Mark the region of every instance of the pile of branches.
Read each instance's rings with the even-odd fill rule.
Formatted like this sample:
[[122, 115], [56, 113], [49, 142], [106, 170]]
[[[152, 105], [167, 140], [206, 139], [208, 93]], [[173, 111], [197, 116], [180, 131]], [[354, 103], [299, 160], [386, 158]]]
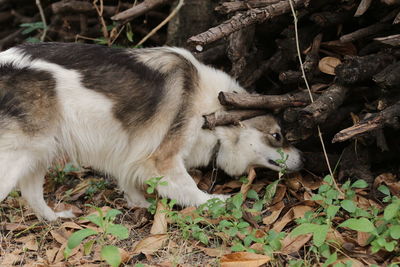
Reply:
[[224, 69], [240, 82], [242, 86], [255, 94], [250, 95], [221, 93], [218, 100], [231, 111], [216, 117], [213, 113], [206, 117], [205, 129], [234, 122], [267, 112], [273, 112], [281, 116], [287, 139], [309, 153], [308, 169], [314, 172], [326, 172], [317, 129], [318, 126], [328, 147], [333, 165], [342, 157], [340, 177], [354, 176], [370, 181], [380, 166], [391, 167], [398, 173], [398, 155], [400, 148], [398, 133], [400, 109], [400, 0], [347, 0], [247, 0], [243, 1], [165, 0], [149, 0], [130, 2], [106, 0], [63, 0], [57, 1], [37, 0], [29, 4], [21, 0], [0, 0], [0, 50], [25, 41], [77, 41], [131, 47], [142, 45], [152, 46], [168, 44], [190, 48], [201, 61]]

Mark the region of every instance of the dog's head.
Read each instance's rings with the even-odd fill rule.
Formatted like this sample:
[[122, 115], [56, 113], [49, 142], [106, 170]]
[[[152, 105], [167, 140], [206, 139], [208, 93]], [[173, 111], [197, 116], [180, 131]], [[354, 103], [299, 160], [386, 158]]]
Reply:
[[[280, 126], [275, 118], [269, 115], [255, 117], [248, 120], [243, 121], [241, 126], [218, 127], [216, 130], [221, 144], [216, 163], [230, 175], [241, 175], [247, 170], [249, 166], [257, 166], [266, 167], [279, 172], [284, 166], [288, 172], [299, 171], [303, 165], [303, 160], [300, 151], [294, 147], [288, 144], [281, 132]], [[283, 164], [276, 163], [283, 159]]]

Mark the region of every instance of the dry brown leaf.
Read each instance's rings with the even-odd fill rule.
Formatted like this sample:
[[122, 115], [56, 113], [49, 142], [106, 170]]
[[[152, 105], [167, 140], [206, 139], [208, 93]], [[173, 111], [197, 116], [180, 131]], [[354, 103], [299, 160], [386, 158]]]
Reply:
[[303, 205], [299, 205], [291, 208], [280, 220], [275, 223], [272, 229], [276, 231], [277, 232], [281, 232], [282, 230], [288, 223], [297, 218], [302, 218], [307, 211], [312, 211], [313, 209], [312, 207]]
[[279, 184], [278, 183], [276, 190], [276, 192], [272, 201], [271, 204], [273, 204], [277, 203], [283, 199], [286, 193], [287, 187], [283, 185]]
[[349, 262], [351, 262], [351, 265], [349, 266], [356, 267], [362, 267], [367, 266], [360, 261], [356, 259], [352, 258], [344, 258], [340, 259], [336, 261], [332, 264], [332, 266], [336, 266], [334, 265], [340, 263], [344, 265]]
[[167, 211], [170, 209], [164, 205], [161, 201], [158, 201], [155, 216], [154, 214], [154, 219], [153, 224], [150, 231], [150, 234], [154, 235], [159, 234], [163, 234], [167, 233], [168, 224], [167, 221], [166, 211]]
[[400, 182], [394, 174], [390, 173], [384, 173], [378, 176], [377, 176], [374, 182], [373, 187], [376, 188], [381, 184], [383, 184], [387, 185], [390, 190], [390, 192], [394, 195], [398, 197], [400, 197]]
[[74, 222], [70, 221], [66, 221], [68, 222], [64, 222], [60, 227], [61, 228], [67, 228], [79, 230], [83, 228], [82, 227]]
[[334, 229], [330, 229], [330, 230], [327, 234], [326, 240], [330, 241], [334, 241], [333, 242], [340, 245], [341, 246], [346, 242], [342, 235], [336, 230]]
[[51, 247], [53, 248], [46, 249], [45, 253], [46, 257], [46, 259], [47, 259], [49, 263], [53, 263], [57, 254], [58, 250], [59, 252], [59, 247]]
[[137, 243], [132, 252], [134, 254], [138, 254], [142, 253], [147, 255], [148, 254], [152, 254], [158, 250], [159, 249], [163, 247], [163, 243], [167, 240], [168, 236], [167, 234], [160, 234], [156, 235], [151, 235], [143, 239]]
[[309, 234], [307, 234], [294, 237], [291, 235], [290, 234], [288, 235], [281, 241], [282, 245], [280, 252], [284, 254], [290, 254], [299, 251], [300, 247], [301, 248], [311, 239], [312, 235], [311, 233]]
[[23, 244], [23, 248], [24, 250], [37, 251], [39, 247], [38, 244], [38, 243], [35, 237], [33, 235], [28, 241]]
[[319, 70], [324, 73], [331, 75], [335, 75], [335, 67], [342, 63], [341, 62], [340, 59], [333, 57], [325, 57], [321, 59], [318, 64]]
[[1, 228], [2, 228], [8, 231], [22, 231], [28, 228], [29, 226], [19, 223], [10, 223], [4, 222], [0, 224]]
[[209, 248], [197, 245], [196, 244], [196, 248], [197, 248], [203, 252], [207, 255], [211, 257], [220, 257], [227, 254], [231, 253], [231, 251], [229, 248], [223, 247], [213, 248]]
[[240, 191], [243, 195], [243, 199], [246, 199], [247, 195], [248, 192], [251, 187], [254, 180], [256, 176], [256, 173], [253, 167], [251, 169], [250, 167], [249, 173], [247, 177], [247, 183], [242, 184]]
[[51, 230], [50, 233], [55, 240], [59, 243], [61, 244], [65, 244], [66, 243], [68, 239], [71, 234], [71, 233], [67, 231], [63, 228], [58, 228], [60, 229]]
[[19, 261], [21, 257], [18, 255], [23, 251], [19, 250], [15, 250], [11, 253], [8, 253], [3, 256], [0, 259], [0, 266], [12, 266]]
[[262, 255], [248, 252], [236, 252], [234, 253], [228, 254], [221, 257], [220, 264], [221, 262], [221, 267], [244, 267], [242, 266], [251, 267], [257, 267], [262, 265], [270, 261], [272, 259], [266, 255]]
[[300, 183], [307, 189], [311, 190], [315, 190], [319, 188], [323, 183], [323, 180], [319, 179], [316, 179], [312, 176], [310, 175], [300, 176], [299, 179]]
[[268, 207], [267, 211], [267, 215], [269, 212], [270, 214], [264, 217], [262, 221], [263, 221], [264, 224], [269, 225], [275, 222], [279, 216], [284, 207], [285, 207], [283, 201], [281, 201], [272, 206]]
[[367, 245], [368, 245], [368, 240], [371, 236], [371, 234], [370, 233], [362, 232], [357, 232], [357, 241], [358, 245], [362, 246], [363, 247]]

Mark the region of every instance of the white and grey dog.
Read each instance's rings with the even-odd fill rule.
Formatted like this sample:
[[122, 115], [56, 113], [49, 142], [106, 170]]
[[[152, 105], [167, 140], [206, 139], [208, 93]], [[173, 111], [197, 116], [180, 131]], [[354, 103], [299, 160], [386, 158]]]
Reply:
[[54, 212], [43, 199], [43, 182], [46, 171], [56, 158], [65, 156], [72, 160], [114, 176], [131, 206], [147, 206], [141, 189], [148, 178], [163, 176], [169, 185], [156, 188], [161, 196], [176, 199], [180, 205], [198, 205], [214, 197], [225, 199], [224, 195], [210, 195], [198, 189], [186, 169], [209, 164], [215, 149], [217, 166], [231, 175], [241, 175], [252, 165], [264, 166], [275, 170], [279, 169], [274, 160], [281, 158], [276, 149], [281, 148], [289, 156], [287, 163], [289, 170], [298, 170], [302, 164], [300, 151], [285, 143], [278, 124], [272, 116], [262, 116], [244, 121], [242, 126], [227, 126], [209, 130], [202, 129], [203, 115], [224, 110], [216, 98], [220, 91], [246, 92], [234, 80], [224, 73], [200, 63], [187, 51], [179, 48], [113, 49], [95, 45], [54, 43], [25, 44], [0, 53], [0, 201], [4, 200], [15, 185], [20, 188], [23, 196], [38, 216], [48, 220], [72, 216], [70, 211]]

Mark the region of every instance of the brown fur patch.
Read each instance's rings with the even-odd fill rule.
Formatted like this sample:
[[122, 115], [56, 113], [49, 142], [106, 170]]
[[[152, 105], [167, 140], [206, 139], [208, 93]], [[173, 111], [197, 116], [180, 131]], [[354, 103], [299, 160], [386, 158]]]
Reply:
[[0, 67], [0, 112], [3, 119], [3, 124], [7, 121], [6, 117], [16, 119], [18, 123], [24, 132], [30, 135], [34, 134], [39, 131], [48, 127], [49, 123], [56, 117], [56, 101], [55, 81], [50, 73], [43, 71], [34, 70], [27, 68], [17, 69], [9, 65], [4, 65]]

